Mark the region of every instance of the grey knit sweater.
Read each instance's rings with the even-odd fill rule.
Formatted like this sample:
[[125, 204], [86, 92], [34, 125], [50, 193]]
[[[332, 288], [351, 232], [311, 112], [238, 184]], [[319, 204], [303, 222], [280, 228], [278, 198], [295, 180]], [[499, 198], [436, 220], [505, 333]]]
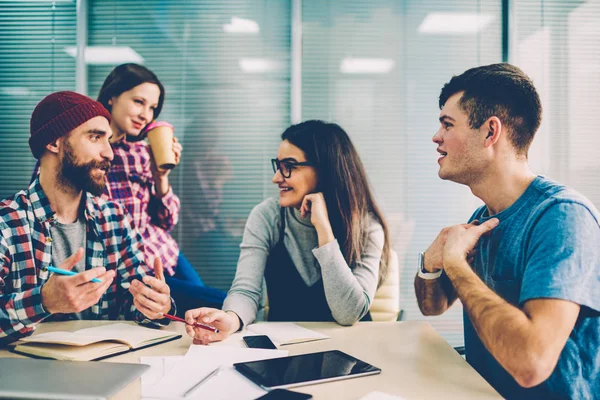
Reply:
[[[284, 235], [284, 244], [299, 273], [307, 285], [311, 286], [322, 279], [328, 304], [336, 321], [342, 325], [351, 325], [364, 316], [368, 311], [377, 287], [379, 266], [384, 240], [382, 225], [372, 219], [369, 227], [368, 244], [361, 255], [361, 259], [350, 269], [336, 240], [318, 248], [318, 236], [309, 218], [302, 218], [298, 210], [286, 207], [286, 223]], [[259, 307], [266, 263], [270, 252], [279, 241], [280, 207], [277, 199], [273, 198], [264, 201], [253, 209], [246, 223], [235, 279], [224, 303], [223, 310], [236, 312], [245, 326], [254, 321]]]

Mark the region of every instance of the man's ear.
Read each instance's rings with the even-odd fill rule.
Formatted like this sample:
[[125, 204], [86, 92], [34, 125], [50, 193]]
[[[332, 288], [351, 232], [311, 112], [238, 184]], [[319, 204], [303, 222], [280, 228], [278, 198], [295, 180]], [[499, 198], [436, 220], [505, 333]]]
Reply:
[[487, 147], [495, 144], [499, 139], [503, 133], [503, 127], [502, 123], [498, 117], [492, 116], [483, 124], [481, 128], [486, 136], [485, 137], [485, 141], [484, 145]]
[[46, 149], [52, 153], [58, 154], [60, 146], [60, 142], [59, 139], [58, 139], [46, 145]]

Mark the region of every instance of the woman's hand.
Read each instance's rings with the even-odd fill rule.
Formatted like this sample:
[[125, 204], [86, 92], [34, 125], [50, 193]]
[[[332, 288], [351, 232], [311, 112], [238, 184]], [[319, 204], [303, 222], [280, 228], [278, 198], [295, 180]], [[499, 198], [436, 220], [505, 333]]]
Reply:
[[204, 329], [195, 327], [190, 325], [186, 325], [186, 331], [188, 335], [194, 339], [193, 344], [207, 344], [211, 342], [224, 340], [232, 333], [237, 331], [240, 326], [239, 317], [234, 313], [212, 308], [199, 308], [186, 311], [185, 320], [192, 325], [195, 322], [212, 326], [220, 330], [217, 334]]
[[331, 225], [328, 216], [326, 203], [322, 192], [312, 193], [305, 196], [301, 205], [300, 210], [302, 217], [305, 217], [310, 213], [311, 222], [317, 231], [319, 242], [319, 246], [322, 246], [334, 240], [335, 238], [333, 234]]
[[[169, 190], [170, 186], [168, 180], [168, 176], [171, 171], [170, 169], [164, 170], [159, 169], [156, 164], [152, 151], [150, 151], [151, 165], [151, 171], [154, 178], [156, 188], [156, 192], [159, 197], [161, 197], [166, 194]], [[182, 145], [178, 141], [176, 137], [173, 137], [173, 151], [175, 155], [175, 164], [177, 165], [180, 163], [182, 151]]]

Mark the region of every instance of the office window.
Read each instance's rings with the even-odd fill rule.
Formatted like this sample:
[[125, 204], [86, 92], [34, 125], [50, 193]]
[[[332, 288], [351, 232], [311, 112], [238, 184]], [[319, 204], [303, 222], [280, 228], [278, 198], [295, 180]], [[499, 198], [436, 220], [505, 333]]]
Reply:
[[[280, 134], [290, 123], [291, 0], [183, 1], [88, 0], [88, 44], [92, 49], [105, 46], [99, 57], [92, 55], [87, 61], [88, 95], [95, 98], [105, 77], [116, 64], [139, 61], [154, 71], [166, 87], [166, 102], [160, 119], [172, 122], [184, 147], [182, 164], [171, 173], [171, 183], [182, 201], [181, 220], [173, 233], [185, 254], [208, 284], [227, 290], [234, 276], [243, 228], [252, 206], [277, 193], [269, 161], [276, 153]], [[437, 153], [431, 139], [438, 126], [438, 94], [445, 81], [471, 67], [501, 61], [501, 0], [453, 0], [448, 2], [405, 0], [302, 0], [302, 119], [322, 119], [339, 123], [349, 133], [358, 148], [379, 201], [390, 223], [393, 245], [401, 261], [401, 303], [405, 319], [423, 319], [432, 323], [452, 345], [462, 344], [462, 312], [460, 303], [442, 317], [424, 318], [417, 309], [413, 286], [417, 254], [428, 246], [442, 227], [466, 220], [480, 203], [466, 187], [438, 179]], [[511, 2], [510, 60], [531, 75], [542, 98], [545, 117], [529, 154], [533, 170], [574, 187], [600, 206], [600, 182], [597, 177], [600, 162], [594, 153], [600, 145], [594, 122], [600, 96], [600, 3], [596, 0], [515, 0]], [[5, 172], [0, 182], [0, 196], [4, 198], [27, 186], [35, 161], [28, 146], [30, 116], [37, 102], [52, 91], [75, 90], [76, 1], [0, 1], [0, 112], [4, 119], [0, 129], [0, 171]]]
[[544, 108], [542, 125], [533, 143], [530, 153], [530, 162], [535, 171], [574, 187], [589, 198], [596, 206], [600, 208], [600, 182], [598, 175], [600, 160], [596, 154], [600, 144], [596, 119], [600, 98], [600, 14], [600, 1], [519, 0], [515, 6], [515, 47], [511, 53], [515, 63], [531, 76], [540, 94]]
[[105, 78], [115, 65], [130, 61], [142, 63], [156, 73], [166, 89], [166, 102], [159, 119], [171, 122], [184, 148], [181, 164], [170, 175], [171, 184], [181, 200], [180, 221], [173, 233], [183, 252], [207, 284], [228, 290], [234, 277], [242, 234], [246, 219], [251, 209], [265, 198], [277, 194], [271, 182], [272, 172], [269, 160], [276, 154], [281, 134], [290, 121], [290, 2], [275, 0], [211, 1], [193, 2], [180, 0], [166, 1], [89, 0], [89, 45], [114, 48], [103, 56], [114, 58], [110, 65], [89, 64], [89, 96], [96, 97]]
[[64, 50], [69, 46], [75, 46], [76, 38], [76, 17], [75, 2], [61, 1], [8, 1], [0, 0], [0, 113], [2, 120], [0, 127], [0, 148], [2, 152], [0, 159], [0, 170], [2, 174], [0, 181], [0, 198], [5, 198], [27, 187], [36, 161], [30, 152], [28, 141], [30, 134], [29, 121], [34, 108], [41, 99], [53, 91], [75, 89], [75, 59]]
[[465, 221], [479, 204], [467, 188], [438, 178], [436, 145], [430, 141], [438, 126], [438, 98], [441, 88], [452, 76], [472, 67], [501, 61], [501, 5], [499, 1], [471, 0], [445, 2], [433, 1], [395, 1], [391, 0], [363, 1], [303, 0], [302, 119], [318, 118], [336, 122], [346, 129], [357, 146], [378, 199], [390, 223], [393, 247], [398, 253], [401, 265], [401, 303], [405, 319], [423, 319], [431, 322], [449, 342], [455, 345], [463, 344], [462, 313], [460, 303], [441, 317], [423, 317], [417, 307], [413, 285], [418, 252], [424, 251], [443, 227]]

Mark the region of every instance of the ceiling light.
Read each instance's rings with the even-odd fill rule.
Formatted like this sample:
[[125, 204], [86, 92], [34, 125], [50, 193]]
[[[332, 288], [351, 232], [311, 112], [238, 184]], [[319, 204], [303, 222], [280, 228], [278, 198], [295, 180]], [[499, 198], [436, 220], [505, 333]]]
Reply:
[[494, 20], [493, 16], [485, 14], [469, 13], [442, 13], [437, 12], [428, 14], [418, 28], [419, 33], [432, 34], [464, 34], [475, 33], [481, 31]]
[[8, 96], [29, 96], [33, 95], [33, 93], [29, 88], [25, 87], [14, 87], [8, 86], [10, 87], [4, 87], [0, 88], [0, 93], [1, 93]]
[[376, 58], [344, 58], [340, 65], [340, 72], [348, 74], [387, 74], [394, 68], [395, 63], [392, 59]]
[[273, 60], [260, 58], [243, 58], [239, 60], [239, 65], [242, 71], [246, 73], [259, 73], [272, 72], [277, 70], [281, 68], [281, 63]]
[[223, 31], [227, 33], [258, 33], [260, 30], [259, 24], [252, 20], [235, 17], [231, 17], [231, 23], [227, 24], [223, 24]]
[[[84, 58], [86, 64], [95, 65], [112, 65], [130, 62], [141, 64], [145, 61], [135, 50], [128, 46], [86, 46]], [[64, 51], [75, 59], [77, 55], [77, 48], [73, 46], [64, 47]]]

